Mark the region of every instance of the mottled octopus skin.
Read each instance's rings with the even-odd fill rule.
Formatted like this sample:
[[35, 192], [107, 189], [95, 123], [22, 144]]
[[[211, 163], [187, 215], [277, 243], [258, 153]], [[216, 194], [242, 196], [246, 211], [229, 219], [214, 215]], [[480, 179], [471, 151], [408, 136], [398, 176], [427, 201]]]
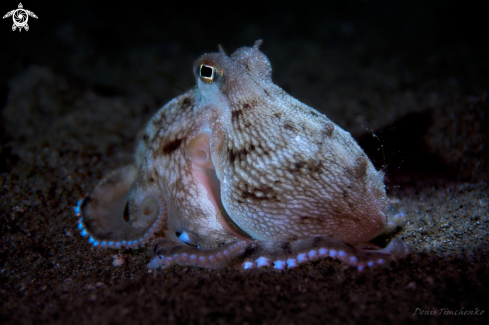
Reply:
[[242, 47], [229, 57], [222, 51], [203, 55], [194, 65], [196, 87], [173, 99], [157, 112], [149, 122], [138, 145], [134, 163], [111, 173], [98, 184], [93, 193], [85, 198], [77, 209], [81, 216], [79, 228], [95, 247], [138, 248], [149, 243], [155, 256], [148, 266], [152, 268], [165, 267], [174, 263], [216, 269], [238, 262], [244, 269], [269, 265], [277, 268], [293, 267], [303, 262], [328, 257], [337, 258], [358, 269], [407, 255], [406, 245], [396, 238], [383, 250], [362, 250], [353, 246], [370, 241], [383, 231], [388, 219], [383, 173], [376, 170], [366, 155], [349, 134], [322, 114], [294, 98], [272, 82], [270, 61], [259, 49], [260, 40], [252, 48]]

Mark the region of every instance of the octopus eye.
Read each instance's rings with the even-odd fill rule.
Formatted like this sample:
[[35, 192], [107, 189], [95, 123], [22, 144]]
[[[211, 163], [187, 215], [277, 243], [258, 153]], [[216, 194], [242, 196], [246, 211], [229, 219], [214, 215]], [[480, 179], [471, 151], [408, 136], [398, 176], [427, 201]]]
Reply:
[[160, 205], [157, 199], [153, 196], [147, 196], [143, 201], [140, 206], [140, 210], [139, 210], [142, 216], [142, 217], [151, 219], [156, 217], [159, 215], [160, 211]]
[[201, 79], [206, 82], [211, 83], [213, 82], [215, 74], [215, 68], [212, 66], [201, 64], [199, 70], [199, 74]]

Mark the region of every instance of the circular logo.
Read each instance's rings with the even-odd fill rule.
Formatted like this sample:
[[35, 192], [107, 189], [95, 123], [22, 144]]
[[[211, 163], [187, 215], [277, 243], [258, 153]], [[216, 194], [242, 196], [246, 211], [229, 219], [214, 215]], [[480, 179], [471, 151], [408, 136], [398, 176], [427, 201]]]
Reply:
[[9, 17], [12, 16], [13, 20], [12, 31], [19, 30], [19, 33], [24, 28], [27, 32], [29, 29], [29, 27], [27, 23], [28, 21], [29, 16], [37, 19], [38, 17], [31, 11], [23, 9], [23, 7], [22, 3], [19, 3], [18, 8], [10, 11], [2, 17], [4, 19]]
[[25, 10], [23, 9], [17, 9], [13, 15], [13, 19], [14, 23], [17, 27], [23, 27], [27, 24], [28, 18], [28, 16]]

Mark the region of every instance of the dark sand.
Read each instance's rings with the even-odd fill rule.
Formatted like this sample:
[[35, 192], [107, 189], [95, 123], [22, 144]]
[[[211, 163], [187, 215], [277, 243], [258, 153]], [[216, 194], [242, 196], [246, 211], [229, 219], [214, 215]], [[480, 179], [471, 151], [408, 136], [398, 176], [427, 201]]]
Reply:
[[[103, 7], [98, 4], [62, 3], [52, 7], [40, 2], [23, 4], [40, 17], [29, 19], [30, 31], [11, 32], [11, 21], [1, 20], [0, 98], [3, 116], [0, 122], [0, 323], [5, 324], [271, 324], [438, 323], [487, 323], [489, 311], [488, 227], [489, 223], [489, 162], [488, 47], [479, 34], [486, 19], [481, 8], [457, 3], [412, 1], [399, 6], [381, 2], [346, 1], [326, 8], [300, 7], [300, 3], [242, 7], [237, 15], [231, 9], [206, 2], [199, 6], [144, 3]], [[73, 208], [81, 197], [90, 192], [105, 173], [131, 161], [137, 133], [162, 104], [193, 86], [192, 64], [203, 52], [216, 51], [220, 42], [229, 53], [243, 45], [251, 46], [259, 38], [265, 39], [262, 49], [272, 62], [274, 81], [294, 96], [321, 111], [355, 136], [379, 169], [384, 168], [391, 205], [407, 214], [407, 225], [393, 235], [407, 242], [411, 252], [408, 258], [361, 272], [329, 259], [284, 271], [270, 269], [213, 271], [176, 266], [150, 273], [146, 267], [150, 258], [145, 249], [116, 251], [94, 249], [79, 234]], [[117, 267], [112, 264], [114, 254], [121, 253], [126, 263]], [[445, 315], [462, 310], [483, 313], [479, 315]], [[5, 12], [17, 6], [13, 2], [0, 8]], [[438, 315], [418, 315], [422, 311]]]

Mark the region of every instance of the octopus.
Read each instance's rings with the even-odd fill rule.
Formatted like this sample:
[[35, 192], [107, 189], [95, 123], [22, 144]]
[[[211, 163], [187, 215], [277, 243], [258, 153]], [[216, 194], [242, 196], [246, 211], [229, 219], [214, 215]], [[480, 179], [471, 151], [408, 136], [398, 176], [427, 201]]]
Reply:
[[232, 266], [246, 269], [270, 266], [277, 269], [292, 268], [306, 262], [332, 257], [360, 270], [404, 257], [408, 254], [407, 245], [395, 238], [383, 249], [368, 242], [383, 232], [390, 220], [400, 215], [390, 212], [387, 203], [383, 171], [378, 171], [351, 135], [321, 113], [297, 100], [272, 82], [270, 60], [258, 49], [263, 41], [259, 40], [251, 47], [241, 47], [229, 56], [222, 49], [217, 53], [207, 53], [195, 62], [193, 70], [197, 86], [167, 103], [153, 116], [140, 136], [133, 163], [110, 173], [74, 208], [80, 217], [79, 228], [93, 246], [112, 249], [149, 247], [148, 251], [153, 257], [148, 266], [151, 270], [175, 265], [217, 269]]

